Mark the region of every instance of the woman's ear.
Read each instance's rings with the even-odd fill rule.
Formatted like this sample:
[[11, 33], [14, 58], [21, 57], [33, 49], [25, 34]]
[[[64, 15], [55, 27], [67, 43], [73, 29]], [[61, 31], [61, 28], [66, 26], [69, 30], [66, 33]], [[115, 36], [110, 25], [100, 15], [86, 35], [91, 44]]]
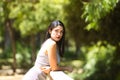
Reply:
[[49, 28], [49, 32], [48, 30], [49, 34], [51, 34], [52, 29], [51, 31]]

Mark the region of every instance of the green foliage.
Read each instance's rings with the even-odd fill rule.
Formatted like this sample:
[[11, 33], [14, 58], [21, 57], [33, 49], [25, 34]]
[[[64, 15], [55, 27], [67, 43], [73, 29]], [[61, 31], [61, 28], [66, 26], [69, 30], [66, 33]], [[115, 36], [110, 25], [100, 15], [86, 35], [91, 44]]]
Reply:
[[[13, 61], [11, 47], [5, 51], [1, 48], [1, 44], [4, 45], [3, 40], [4, 42], [4, 27], [5, 19], [9, 17], [9, 18], [12, 22], [12, 27], [15, 28], [17, 35], [16, 33], [15, 39], [22, 41], [17, 43], [17, 55], [16, 53], [17, 63], [18, 67], [27, 68], [31, 66], [30, 62], [31, 56], [30, 50], [31, 52], [31, 48], [21, 43], [24, 42], [21, 38], [16, 37], [18, 35], [19, 31], [21, 35], [25, 37], [29, 35], [36, 34], [40, 31], [41, 32], [45, 30], [50, 22], [56, 19], [65, 20], [62, 22], [66, 22], [67, 30], [69, 33], [66, 34], [70, 36], [69, 39], [71, 40], [67, 40], [72, 44], [68, 44], [68, 46], [74, 45], [71, 47], [69, 47], [67, 54], [65, 54], [62, 65], [72, 65], [74, 69], [74, 71], [68, 75], [72, 76], [75, 80], [105, 80], [107, 79], [112, 80], [114, 79], [110, 77], [112, 77], [116, 78], [111, 74], [115, 73], [114, 69], [110, 69], [113, 67], [117, 69], [116, 66], [119, 67], [119, 57], [116, 57], [114, 55], [116, 49], [117, 48], [109, 44], [115, 43], [118, 44], [119, 42], [119, 30], [119, 3], [115, 12], [111, 14], [116, 16], [107, 16], [110, 17], [103, 21], [104, 23], [102, 27], [105, 27], [100, 32], [95, 32], [92, 30], [90, 30], [91, 28], [98, 29], [99, 25], [99, 23], [106, 15], [112, 11], [115, 6], [116, 8], [116, 3], [120, 0], [91, 0], [87, 2], [84, 3], [84, 7], [83, 9], [83, 5], [82, 0], [21, 0], [10, 0], [7, 2], [8, 0], [1, 0], [0, 3], [0, 65], [4, 64], [8, 64], [11, 65]], [[80, 54], [80, 59], [74, 57], [74, 53], [76, 46], [80, 47], [82, 46]], [[92, 44], [94, 45], [90, 46], [87, 45], [93, 42], [97, 42], [98, 38], [106, 41], [108, 42], [103, 42], [101, 41], [96, 44]], [[87, 29], [93, 34], [89, 36], [89, 32], [88, 32], [83, 28], [87, 25], [85, 24], [88, 23]], [[116, 80], [120, 80], [120, 72], [116, 75], [118, 76]], [[82, 14], [82, 18], [85, 18], [85, 20], [80, 18]], [[99, 33], [103, 33], [102, 34], [101, 37]], [[116, 61], [112, 59], [114, 58], [117, 60]], [[26, 38], [26, 41], [28, 41], [28, 38]], [[29, 45], [29, 42], [25, 44]], [[119, 56], [119, 52], [116, 54]], [[33, 1], [38, 1], [34, 3]], [[74, 60], [74, 59], [78, 59], [79, 60]], [[61, 6], [66, 5], [63, 7]], [[64, 8], [64, 13], [63, 11]], [[83, 12], [84, 9], [84, 14]]]
[[84, 30], [85, 24], [84, 19], [81, 18], [81, 16], [83, 12], [82, 13], [83, 9], [82, 11], [83, 5], [83, 4], [81, 0], [68, 0], [68, 4], [67, 2], [64, 6], [64, 12], [65, 14], [64, 15], [65, 19], [64, 17], [66, 24], [67, 35], [71, 40], [72, 38], [75, 43], [75, 47], [78, 46], [79, 47], [82, 43], [84, 40], [83, 38], [85, 37], [84, 34]]
[[110, 11], [114, 9], [113, 8], [117, 5], [115, 4], [119, 1], [117, 0], [101, 0], [103, 1], [99, 0], [91, 0], [91, 2], [87, 2], [87, 4], [85, 1], [84, 6], [84, 11], [82, 17], [86, 19], [84, 20], [89, 23], [86, 28], [86, 29], [90, 30], [91, 28], [98, 29], [99, 25], [99, 23], [100, 19], [104, 17], [110, 12], [112, 12]]
[[57, 2], [53, 0], [49, 1], [45, 0], [40, 0], [40, 1], [36, 3], [28, 2], [24, 2], [24, 1], [19, 3], [19, 0], [15, 0], [17, 1], [12, 2], [10, 6], [10, 11], [11, 11], [9, 15], [10, 18], [13, 19], [14, 19], [14, 26], [16, 30], [20, 30], [21, 35], [24, 36], [38, 33], [39, 31], [44, 30], [46, 29], [48, 25], [52, 20], [55, 20], [62, 17], [60, 15], [62, 11], [61, 10], [61, 5]]
[[[17, 43], [17, 50], [16, 57], [17, 61], [16, 59], [17, 63], [17, 66], [21, 68], [25, 67], [23, 68], [29, 68], [34, 64], [31, 64], [31, 55], [30, 48], [29, 47], [19, 43]], [[24, 46], [24, 47], [23, 48], [23, 46]]]
[[[0, 58], [3, 59], [12, 58], [12, 51], [11, 47], [7, 47], [6, 50], [2, 51], [1, 55], [0, 53]], [[9, 46], [9, 45], [8, 44], [8, 46]]]
[[120, 71], [117, 76], [117, 79], [115, 80], [120, 80]]
[[10, 8], [11, 12], [10, 12], [9, 16], [11, 19], [15, 19], [14, 22], [14, 24], [13, 24], [15, 28], [15, 29], [20, 30], [22, 36], [31, 35], [32, 34], [36, 34], [36, 31], [37, 33], [39, 29], [35, 29], [37, 28], [35, 17], [34, 10], [35, 12], [33, 3], [29, 2], [20, 2], [22, 3], [18, 4], [19, 1], [18, 0], [16, 1], [12, 3], [11, 2]]
[[[17, 47], [15, 48], [17, 48], [16, 59], [17, 63], [17, 67], [19, 68], [23, 67], [21, 68], [25, 67], [23, 68], [27, 68], [31, 67], [32, 64], [30, 64], [31, 62], [31, 58], [30, 60], [31, 56], [30, 50], [31, 50], [29, 47], [19, 43], [17, 43]], [[11, 47], [7, 47], [9, 48], [5, 50], [7, 51], [4, 51], [4, 52], [0, 54], [0, 67], [3, 65], [7, 65], [12, 67], [12, 65], [13, 59], [12, 61], [13, 56]], [[24, 47], [23, 48], [23, 46], [24, 46]]]
[[[82, 67], [84, 63], [84, 62], [78, 59], [79, 60], [74, 60], [66, 59], [65, 61], [61, 61], [61, 65], [64, 66], [68, 66], [68, 65], [73, 67], [73, 72], [69, 73], [68, 71], [67, 74], [75, 80], [80, 80], [80, 75], [82, 74], [80, 74], [82, 71]], [[69, 56], [72, 57], [74, 56]], [[68, 55], [69, 55], [69, 54], [68, 53]]]
[[[113, 62], [114, 55], [115, 53], [116, 47], [109, 44], [105, 41], [106, 42], [98, 41], [97, 44], [94, 44], [90, 46], [85, 46], [81, 47], [82, 54], [83, 54], [85, 58], [76, 60], [72, 60], [71, 62], [71, 59], [69, 63], [69, 61], [63, 63], [68, 65], [71, 64], [73, 66], [74, 70], [73, 72], [69, 74], [72, 77], [76, 80], [107, 80], [105, 79], [111, 80], [115, 79], [115, 76], [112, 75], [112, 65], [111, 65]], [[70, 53], [66, 54], [69, 55], [69, 54]], [[73, 55], [72, 56], [73, 58]]]
[[3, 3], [4, 2], [0, 2], [0, 44], [4, 39], [3, 37], [4, 33], [3, 28], [4, 30], [3, 26], [4, 19], [3, 15], [4, 17], [3, 7], [2, 9]]
[[0, 26], [2, 22], [3, 24], [4, 18], [4, 13], [3, 4], [4, 4], [1, 0], [0, 5]]
[[0, 27], [0, 43], [4, 40], [3, 36], [4, 34], [3, 27]]
[[111, 80], [110, 77], [111, 79], [111, 74], [109, 72], [110, 68], [111, 70], [111, 65], [113, 58], [114, 51], [117, 49], [113, 46], [109, 44], [102, 42], [98, 42], [97, 44], [90, 47], [86, 48], [87, 52], [86, 50], [86, 62], [83, 68], [84, 70], [84, 71], [81, 75], [81, 79], [84, 80], [88, 80], [86, 79], [93, 80], [99, 80], [103, 79], [101, 80], [107, 80], [105, 79]]
[[12, 61], [13, 63], [12, 56], [13, 56], [12, 53], [11, 47], [9, 47], [5, 50], [4, 51], [1, 47], [0, 50], [0, 68], [4, 65], [6, 65], [12, 67]]

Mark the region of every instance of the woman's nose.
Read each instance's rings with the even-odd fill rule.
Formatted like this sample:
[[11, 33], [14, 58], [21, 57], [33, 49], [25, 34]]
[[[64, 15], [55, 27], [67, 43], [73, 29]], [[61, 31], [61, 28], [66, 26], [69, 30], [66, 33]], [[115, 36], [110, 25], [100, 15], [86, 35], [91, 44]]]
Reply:
[[60, 36], [61, 34], [59, 31], [58, 35]]

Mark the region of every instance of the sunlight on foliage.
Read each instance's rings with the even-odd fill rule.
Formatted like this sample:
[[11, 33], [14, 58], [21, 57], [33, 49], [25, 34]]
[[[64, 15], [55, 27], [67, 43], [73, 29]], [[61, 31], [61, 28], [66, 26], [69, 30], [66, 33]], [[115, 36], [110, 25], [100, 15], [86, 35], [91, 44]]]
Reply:
[[72, 66], [76, 66], [74, 67], [79, 68], [83, 65], [83, 62], [79, 60], [74, 60], [71, 62]]
[[85, 21], [90, 23], [88, 24], [89, 25], [85, 28], [89, 30], [92, 28], [98, 29], [99, 20], [105, 16], [112, 10], [113, 10], [113, 8], [117, 5], [115, 4], [119, 1], [117, 0], [101, 0], [103, 1], [99, 0], [92, 0], [89, 2], [84, 2], [84, 11], [82, 17], [83, 18], [85, 18]]
[[70, 73], [68, 72], [67, 74], [75, 80], [80, 80], [80, 76], [83, 71], [82, 67], [84, 63], [83, 61], [79, 60], [68, 60], [70, 61], [65, 61], [60, 64], [62, 65], [66, 66], [64, 65], [68, 66], [68, 65], [73, 67], [73, 71]]
[[[90, 47], [87, 47], [89, 48], [85, 50], [87, 50], [86, 53], [86, 62], [83, 68], [84, 70], [84, 71], [81, 76], [82, 79], [84, 79], [91, 76], [91, 75], [96, 73], [96, 72], [101, 70], [99, 69], [103, 69], [102, 68], [106, 70], [103, 71], [105, 71], [109, 69], [111, 68], [109, 66], [113, 58], [113, 54], [116, 48], [113, 46], [109, 44], [104, 45], [103, 46], [104, 42], [98, 42], [97, 44]], [[83, 50], [85, 51], [84, 48]], [[99, 68], [100, 66], [101, 68]]]
[[3, 50], [4, 49], [0, 48], [0, 54], [3, 53]]
[[10, 6], [9, 5], [10, 9], [10, 13], [9, 16], [11, 19], [15, 19], [13, 24], [15, 29], [20, 31], [21, 35], [24, 36], [39, 33], [37, 32], [45, 30], [48, 26], [49, 23], [54, 20], [58, 19], [62, 19], [62, 17], [61, 17], [63, 13], [62, 8], [62, 4], [66, 1], [62, 0], [61, 1], [53, 0], [49, 0], [51, 1], [45, 0], [41, 0], [35, 3], [34, 3], [30, 1], [24, 1], [20, 2], [20, 4], [18, 4], [19, 2], [19, 0], [15, 0], [17, 1], [12, 2]]
[[31, 58], [30, 60], [31, 56], [30, 49], [28, 47], [24, 47], [24, 48], [23, 50], [23, 45], [22, 45], [18, 43], [17, 44], [17, 52], [16, 57], [18, 65], [18, 67], [25, 67], [23, 68], [27, 67], [31, 67], [27, 65], [31, 65]]

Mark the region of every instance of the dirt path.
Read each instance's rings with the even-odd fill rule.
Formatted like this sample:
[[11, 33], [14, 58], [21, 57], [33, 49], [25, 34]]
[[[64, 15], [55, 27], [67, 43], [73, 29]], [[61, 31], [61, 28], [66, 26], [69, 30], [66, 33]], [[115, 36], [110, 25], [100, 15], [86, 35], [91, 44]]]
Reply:
[[22, 80], [23, 75], [17, 75], [17, 74], [13, 76], [0, 76], [0, 80]]
[[12, 69], [3, 69], [1, 70], [0, 71], [0, 80], [22, 80], [23, 74], [22, 75], [23, 71], [22, 69], [16, 69], [16, 74], [14, 76], [13, 73]]

